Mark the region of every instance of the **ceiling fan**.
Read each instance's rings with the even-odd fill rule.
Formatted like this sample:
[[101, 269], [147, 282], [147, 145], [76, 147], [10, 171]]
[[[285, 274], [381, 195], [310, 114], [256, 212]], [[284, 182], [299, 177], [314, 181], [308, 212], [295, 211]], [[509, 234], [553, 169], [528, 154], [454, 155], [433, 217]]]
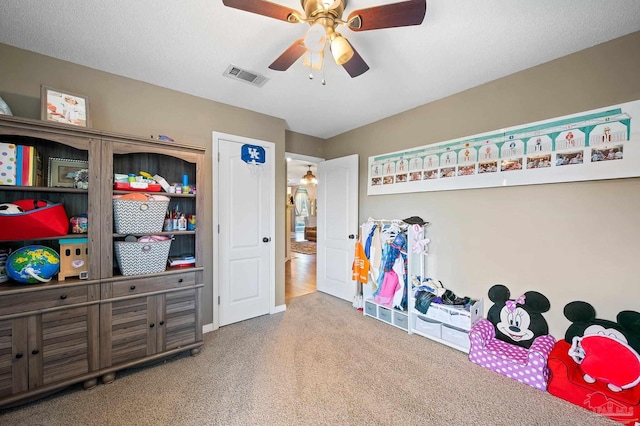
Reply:
[[327, 42], [336, 63], [344, 68], [351, 77], [358, 77], [370, 68], [350, 43], [336, 29], [339, 25], [343, 25], [354, 31], [362, 31], [416, 25], [421, 25], [426, 13], [426, 0], [409, 0], [357, 10], [350, 13], [346, 20], [341, 19], [348, 0], [300, 0], [304, 14], [293, 9], [264, 0], [223, 0], [223, 5], [292, 23], [307, 23], [311, 26], [305, 37], [297, 40], [286, 49], [268, 68], [284, 72], [303, 55], [305, 65], [319, 70], [323, 63], [325, 46]]

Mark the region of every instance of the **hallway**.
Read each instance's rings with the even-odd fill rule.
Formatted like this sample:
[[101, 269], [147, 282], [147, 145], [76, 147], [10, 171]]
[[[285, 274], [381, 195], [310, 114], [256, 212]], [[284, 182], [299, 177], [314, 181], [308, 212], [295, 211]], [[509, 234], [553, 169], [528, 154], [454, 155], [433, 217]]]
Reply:
[[316, 291], [316, 254], [312, 254], [292, 253], [292, 259], [285, 263], [285, 304], [289, 304], [291, 299], [300, 296], [311, 293]]

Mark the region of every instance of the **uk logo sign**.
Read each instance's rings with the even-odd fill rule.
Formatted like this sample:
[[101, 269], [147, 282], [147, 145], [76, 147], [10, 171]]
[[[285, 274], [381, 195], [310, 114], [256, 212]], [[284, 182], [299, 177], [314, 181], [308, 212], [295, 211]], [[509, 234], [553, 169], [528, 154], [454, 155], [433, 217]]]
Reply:
[[246, 163], [253, 163], [264, 164], [266, 160], [265, 155], [266, 157], [265, 149], [260, 146], [246, 144], [241, 147], [241, 159]]

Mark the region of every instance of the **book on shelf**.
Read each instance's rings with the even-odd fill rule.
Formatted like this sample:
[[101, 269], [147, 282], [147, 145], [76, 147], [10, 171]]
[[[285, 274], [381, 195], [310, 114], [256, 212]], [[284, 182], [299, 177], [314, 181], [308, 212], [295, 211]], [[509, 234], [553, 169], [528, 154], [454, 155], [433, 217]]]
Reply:
[[15, 144], [8, 142], [0, 142], [0, 156], [4, 159], [0, 164], [0, 185], [16, 185], [16, 167], [17, 163], [16, 161], [17, 147]]
[[195, 258], [193, 255], [187, 254], [186, 255], [174, 256], [169, 256], [167, 261], [169, 266], [171, 267], [176, 266], [186, 266], [195, 265]]
[[37, 151], [35, 147], [30, 146], [16, 145], [16, 185], [21, 186], [44, 186], [42, 160], [41, 156]]

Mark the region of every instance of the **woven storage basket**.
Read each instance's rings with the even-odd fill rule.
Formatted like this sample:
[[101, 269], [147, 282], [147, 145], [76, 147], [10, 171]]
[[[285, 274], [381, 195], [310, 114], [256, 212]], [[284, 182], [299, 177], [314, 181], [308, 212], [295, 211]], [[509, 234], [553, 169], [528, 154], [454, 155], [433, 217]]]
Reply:
[[170, 200], [162, 201], [143, 201], [131, 200], [113, 199], [113, 204], [115, 232], [119, 234], [140, 233], [157, 233], [162, 231], [164, 221]]
[[135, 242], [115, 241], [114, 245], [117, 262], [122, 275], [136, 275], [147, 274], [165, 271], [171, 243], [170, 239], [165, 241], [151, 242]]

